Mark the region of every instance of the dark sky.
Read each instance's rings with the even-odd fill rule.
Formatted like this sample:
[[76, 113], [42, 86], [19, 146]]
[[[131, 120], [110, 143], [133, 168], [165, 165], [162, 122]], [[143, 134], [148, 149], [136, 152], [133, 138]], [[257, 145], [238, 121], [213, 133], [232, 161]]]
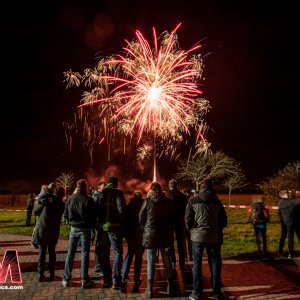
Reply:
[[[87, 67], [91, 67], [97, 62], [93, 58], [98, 51], [108, 54], [120, 51], [125, 39], [132, 40], [136, 29], [140, 30], [150, 39], [153, 25], [159, 33], [165, 30], [171, 30], [181, 21], [182, 25], [178, 32], [180, 46], [186, 50], [204, 38], [202, 54], [211, 53], [205, 60], [203, 96], [209, 100], [212, 108], [205, 118], [211, 128], [207, 138], [212, 144], [212, 151], [220, 150], [240, 161], [246, 172], [248, 181], [255, 183], [271, 175], [291, 161], [299, 160], [299, 113], [297, 106], [299, 99], [299, 50], [300, 26], [295, 1], [264, 1], [258, 0], [210, 1], [102, 1], [98, 0], [48, 1], [15, 1], [1, 3], [1, 113], [0, 126], [1, 134], [0, 183], [9, 180], [23, 179], [40, 184], [51, 181], [62, 172], [71, 171], [82, 177], [87, 170], [100, 170], [103, 166], [90, 165], [89, 158], [80, 141], [75, 142], [71, 153], [66, 142], [62, 122], [71, 118], [80, 99], [82, 90], [74, 88], [66, 90], [62, 72], [71, 69], [81, 72]], [[97, 34], [94, 26], [97, 20], [105, 20], [110, 25], [107, 36]], [[162, 162], [158, 164], [165, 167], [166, 163]]]

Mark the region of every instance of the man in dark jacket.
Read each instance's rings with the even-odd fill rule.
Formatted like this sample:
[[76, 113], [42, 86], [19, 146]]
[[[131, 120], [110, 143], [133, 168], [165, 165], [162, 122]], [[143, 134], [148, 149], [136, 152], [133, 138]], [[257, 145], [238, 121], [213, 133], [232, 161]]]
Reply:
[[[103, 246], [102, 264], [104, 276], [104, 287], [109, 287], [112, 283], [114, 289], [120, 289], [122, 286], [122, 279], [121, 272], [123, 257], [123, 233], [125, 217], [125, 200], [123, 192], [118, 189], [118, 178], [114, 177], [110, 177], [107, 185], [103, 190], [103, 194], [98, 211], [99, 213], [99, 221], [103, 228], [103, 234], [102, 238]], [[112, 246], [114, 254], [113, 271], [114, 269], [113, 278], [112, 280], [112, 270], [110, 262], [110, 247]]]
[[[185, 270], [185, 252], [184, 248], [185, 236], [185, 225], [184, 223], [185, 211], [187, 204], [187, 197], [177, 189], [177, 182], [174, 178], [169, 181], [169, 191], [167, 195], [172, 201], [173, 205], [174, 213], [174, 228], [177, 244], [178, 253], [179, 257], [179, 265], [181, 270]], [[171, 248], [171, 253], [172, 265], [175, 269], [176, 259], [174, 247], [174, 242]]]
[[201, 299], [203, 290], [202, 279], [202, 258], [204, 249], [206, 249], [208, 257], [211, 261], [212, 281], [213, 292], [215, 299], [222, 299], [221, 288], [221, 261], [220, 246], [221, 240], [220, 235], [220, 231], [226, 224], [227, 217], [224, 209], [221, 208], [222, 205], [216, 197], [215, 191], [212, 190], [211, 185], [211, 181], [208, 179], [204, 179], [200, 184], [200, 190], [187, 206], [185, 216], [185, 221], [187, 228], [191, 231], [191, 236], [193, 251], [194, 264], [193, 269], [193, 291], [189, 297], [190, 299], [195, 300]]
[[34, 208], [34, 215], [39, 216], [38, 220], [38, 224], [36, 228], [36, 237], [38, 245], [40, 250], [38, 262], [39, 279], [41, 282], [44, 278], [45, 264], [47, 249], [49, 254], [49, 272], [50, 274], [49, 281], [54, 281], [55, 271], [56, 255], [55, 248], [58, 241], [61, 221], [61, 217], [64, 211], [65, 204], [62, 200], [64, 195], [64, 189], [61, 187], [57, 187], [53, 192], [50, 199], [50, 194], [44, 194], [43, 201], [38, 201]]
[[168, 288], [167, 292], [171, 297], [174, 293], [173, 272], [170, 255], [170, 248], [173, 242], [174, 215], [172, 201], [168, 198], [164, 194], [159, 183], [153, 182], [147, 195], [147, 197], [142, 206], [139, 215], [139, 222], [144, 227], [143, 240], [143, 245], [146, 249], [147, 255], [147, 288], [145, 292], [145, 298], [153, 298], [153, 289], [155, 270], [156, 255], [158, 250], [159, 250], [162, 256], [167, 277], [168, 283]]
[[300, 243], [300, 192], [298, 191], [296, 191], [296, 199], [293, 199], [294, 207], [293, 216], [295, 232], [298, 238], [298, 239]]
[[91, 238], [91, 230], [95, 227], [96, 221], [95, 203], [93, 199], [87, 195], [87, 182], [84, 178], [77, 181], [75, 193], [69, 197], [66, 204], [64, 216], [64, 220], [71, 225], [71, 229], [69, 237], [69, 246], [64, 271], [62, 283], [62, 287], [68, 287], [71, 276], [75, 254], [79, 240], [81, 244], [81, 285], [84, 289], [93, 285], [93, 281], [91, 281], [88, 274], [89, 264], [89, 258]]
[[128, 280], [128, 276], [133, 259], [134, 257], [134, 290], [137, 291], [141, 282], [140, 278], [142, 265], [142, 259], [144, 251], [144, 247], [142, 245], [142, 240], [143, 230], [139, 223], [139, 213], [142, 205], [144, 201], [142, 197], [142, 193], [139, 191], [135, 191], [133, 196], [130, 200], [129, 204], [126, 207], [126, 216], [125, 237], [128, 246], [128, 250], [124, 261], [122, 277], [123, 277], [123, 282], [126, 282]]
[[26, 222], [26, 226], [30, 226], [31, 224], [31, 218], [34, 206], [34, 193], [30, 193], [27, 200], [27, 208], [26, 206], [27, 213]]
[[283, 250], [285, 242], [286, 236], [288, 237], [288, 258], [291, 259], [294, 257], [294, 242], [295, 224], [295, 220], [294, 216], [296, 204], [295, 206], [295, 199], [293, 199], [292, 194], [285, 190], [281, 190], [279, 194], [280, 199], [278, 203], [278, 211], [281, 223], [281, 234], [279, 244], [279, 254], [283, 256]]
[[[101, 264], [102, 258], [101, 260], [102, 252], [102, 241], [103, 229], [101, 225], [102, 224], [97, 223], [96, 228], [96, 235], [95, 256], [95, 272], [97, 276], [102, 277], [104, 276], [103, 271], [103, 269]], [[91, 191], [91, 195], [95, 202], [97, 213], [99, 216], [100, 204], [103, 197], [103, 190], [106, 184], [106, 182], [102, 181], [98, 183], [97, 190], [93, 190]]]

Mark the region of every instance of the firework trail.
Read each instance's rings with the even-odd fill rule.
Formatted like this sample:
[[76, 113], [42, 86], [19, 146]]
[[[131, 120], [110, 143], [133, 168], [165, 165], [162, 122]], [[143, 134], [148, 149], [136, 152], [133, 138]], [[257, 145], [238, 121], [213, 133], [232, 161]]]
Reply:
[[124, 152], [126, 140], [136, 145], [138, 158], [149, 157], [149, 147], [143, 146], [143, 142], [147, 136], [152, 138], [154, 166], [156, 166], [156, 157], [166, 156], [171, 159], [177, 159], [180, 145], [191, 143], [194, 150], [194, 155], [208, 151], [209, 144], [204, 137], [206, 125], [202, 118], [210, 108], [209, 102], [201, 97], [202, 92], [199, 88], [204, 65], [200, 54], [192, 54], [200, 49], [201, 45], [197, 44], [187, 51], [180, 49], [178, 41], [177, 31], [181, 23], [170, 33], [165, 31], [158, 38], [155, 29], [153, 29], [153, 46], [146, 40], [140, 31], [136, 31], [136, 39], [131, 42], [127, 41], [122, 54], [112, 56], [101, 59], [95, 69], [86, 69], [83, 75], [71, 70], [65, 73], [67, 87], [81, 83], [90, 89], [82, 94], [82, 102], [79, 106], [81, 113], [81, 118], [84, 122], [84, 134], [89, 144], [93, 144], [93, 139], [100, 141], [104, 136], [109, 150], [116, 141], [123, 141]]

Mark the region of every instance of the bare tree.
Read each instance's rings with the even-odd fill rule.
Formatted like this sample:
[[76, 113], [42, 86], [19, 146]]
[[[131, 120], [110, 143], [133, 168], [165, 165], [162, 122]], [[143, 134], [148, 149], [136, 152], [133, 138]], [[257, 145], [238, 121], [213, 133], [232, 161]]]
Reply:
[[293, 191], [300, 190], [300, 161], [295, 161], [297, 162], [292, 162], [287, 164], [282, 170], [280, 170], [275, 174], [271, 177], [264, 181], [258, 185], [265, 194], [268, 195], [275, 197], [273, 198], [278, 198], [278, 193], [279, 195], [280, 190], [291, 190]]
[[217, 152], [209, 154], [196, 157], [189, 160], [180, 160], [178, 168], [177, 177], [178, 179], [187, 180], [193, 181], [196, 185], [196, 191], [199, 188], [198, 183], [204, 178], [209, 177], [212, 181], [224, 179], [227, 175], [233, 174], [236, 169], [234, 165], [235, 161], [230, 157], [225, 154], [221, 151], [217, 151]]
[[206, 157], [204, 156], [198, 156], [200, 157], [193, 158], [189, 160], [180, 160], [179, 163], [178, 167], [177, 178], [180, 179], [194, 182], [196, 186], [196, 190], [198, 190], [199, 186], [199, 182], [205, 177], [206, 177], [209, 172], [208, 169], [208, 161]]
[[245, 180], [245, 175], [239, 163], [235, 162], [235, 163], [236, 164], [232, 165], [233, 170], [235, 168], [237, 169], [230, 174], [228, 174], [223, 183], [224, 186], [228, 188], [228, 195], [229, 205], [231, 205], [231, 195], [233, 190], [238, 189], [246, 185]]
[[75, 176], [74, 175], [72, 172], [67, 173], [63, 173], [63, 171], [57, 179], [57, 183], [61, 186], [66, 190], [71, 188], [74, 181]]

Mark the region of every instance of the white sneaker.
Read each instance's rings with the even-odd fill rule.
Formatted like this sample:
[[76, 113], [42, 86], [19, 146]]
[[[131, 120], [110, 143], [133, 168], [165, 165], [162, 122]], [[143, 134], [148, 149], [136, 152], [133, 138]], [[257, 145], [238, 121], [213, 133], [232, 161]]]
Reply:
[[69, 281], [64, 279], [62, 281], [62, 286], [65, 287], [69, 287]]

